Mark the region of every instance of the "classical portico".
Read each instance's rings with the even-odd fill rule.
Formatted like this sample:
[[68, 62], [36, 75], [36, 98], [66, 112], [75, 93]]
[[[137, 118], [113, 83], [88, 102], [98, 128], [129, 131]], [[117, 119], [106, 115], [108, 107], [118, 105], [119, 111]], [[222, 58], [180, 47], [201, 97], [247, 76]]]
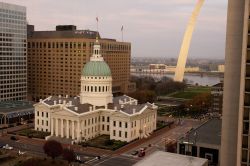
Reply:
[[74, 140], [78, 140], [78, 142], [81, 138], [80, 132], [81, 133], [80, 125], [81, 127], [80, 122], [81, 121], [73, 120], [58, 118], [51, 118], [51, 136], [60, 136], [61, 138], [65, 138]]

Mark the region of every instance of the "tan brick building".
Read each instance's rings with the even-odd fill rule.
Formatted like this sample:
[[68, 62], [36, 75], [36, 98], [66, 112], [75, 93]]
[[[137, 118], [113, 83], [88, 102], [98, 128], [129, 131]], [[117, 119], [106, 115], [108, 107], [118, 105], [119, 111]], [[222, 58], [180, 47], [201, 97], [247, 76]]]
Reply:
[[28, 95], [29, 99], [38, 101], [41, 98], [45, 98], [51, 95], [59, 95], [59, 94], [72, 96], [79, 95], [80, 89], [80, 81], [81, 71], [84, 65], [89, 61], [93, 48], [93, 44], [97, 35], [99, 36], [100, 40], [101, 48], [103, 57], [110, 67], [113, 77], [113, 93], [126, 93], [135, 89], [135, 85], [133, 83], [129, 83], [131, 54], [131, 43], [125, 42], [118, 42], [113, 39], [102, 39], [96, 31], [84, 30], [76, 30], [76, 26], [57, 26], [55, 31], [34, 31], [34, 26], [29, 25], [28, 28]]

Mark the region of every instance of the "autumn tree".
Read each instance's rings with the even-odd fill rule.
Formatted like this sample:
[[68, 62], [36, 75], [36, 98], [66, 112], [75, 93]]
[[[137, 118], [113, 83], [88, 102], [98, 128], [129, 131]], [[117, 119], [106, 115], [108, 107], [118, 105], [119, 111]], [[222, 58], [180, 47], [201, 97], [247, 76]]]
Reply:
[[74, 161], [75, 161], [76, 157], [76, 156], [73, 150], [71, 149], [63, 149], [63, 155], [62, 153], [63, 159], [67, 160], [69, 164]]
[[57, 157], [61, 155], [63, 150], [61, 143], [58, 142], [54, 140], [50, 140], [46, 141], [43, 147], [44, 153], [51, 157], [53, 160]]

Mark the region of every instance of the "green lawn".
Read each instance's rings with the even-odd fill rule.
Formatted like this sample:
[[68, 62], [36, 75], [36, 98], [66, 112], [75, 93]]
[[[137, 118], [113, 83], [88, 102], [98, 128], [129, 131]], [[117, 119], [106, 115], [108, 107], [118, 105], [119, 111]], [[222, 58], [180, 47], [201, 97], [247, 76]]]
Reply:
[[21, 130], [17, 132], [15, 132], [19, 135], [30, 137], [41, 138], [41, 139], [45, 139], [45, 137], [50, 135], [50, 133], [48, 132], [37, 131], [33, 129], [24, 129], [26, 130]]
[[184, 90], [185, 91], [180, 91], [169, 94], [168, 97], [180, 98], [187, 99], [191, 99], [200, 94], [205, 93], [210, 93], [211, 89], [211, 87], [195, 86], [193, 87], [189, 87]]
[[87, 145], [90, 146], [104, 149], [113, 150], [119, 149], [121, 147], [127, 144], [127, 142], [125, 142], [114, 140], [110, 140], [110, 136], [108, 135], [102, 135], [100, 136], [99, 136], [91, 140], [87, 141]]

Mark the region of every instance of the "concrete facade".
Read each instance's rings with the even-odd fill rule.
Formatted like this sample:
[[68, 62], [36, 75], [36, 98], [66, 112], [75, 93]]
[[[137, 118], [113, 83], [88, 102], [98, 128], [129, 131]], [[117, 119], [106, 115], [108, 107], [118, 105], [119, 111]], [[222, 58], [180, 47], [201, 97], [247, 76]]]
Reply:
[[27, 99], [27, 54], [26, 47], [27, 39], [26, 16], [26, 7], [22, 6], [0, 2], [0, 18], [1, 22], [0, 27], [0, 101], [17, 100], [23, 100]]
[[227, 29], [226, 42], [225, 69], [224, 79], [224, 83], [222, 127], [221, 148], [221, 155], [220, 166], [248, 166], [250, 162], [249, 143], [249, 110], [250, 112], [249, 91], [250, 84], [249, 77], [250, 71], [249, 62], [250, 58], [248, 32], [249, 34], [249, 0], [240, 1], [236, 0], [229, 0], [228, 3]]

